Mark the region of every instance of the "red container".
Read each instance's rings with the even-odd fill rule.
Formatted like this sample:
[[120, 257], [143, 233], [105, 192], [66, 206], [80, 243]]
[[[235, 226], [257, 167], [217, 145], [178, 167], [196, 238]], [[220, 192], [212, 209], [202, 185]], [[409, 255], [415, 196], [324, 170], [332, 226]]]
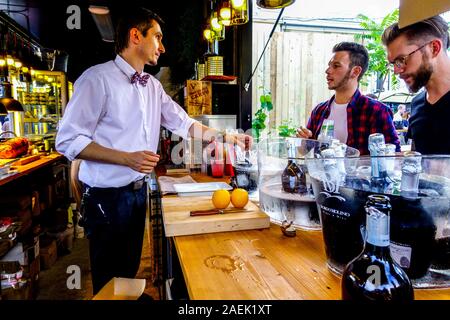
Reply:
[[222, 159], [218, 160], [214, 159], [211, 159], [211, 164], [212, 176], [218, 178], [219, 178], [223, 177], [224, 173], [224, 162]]

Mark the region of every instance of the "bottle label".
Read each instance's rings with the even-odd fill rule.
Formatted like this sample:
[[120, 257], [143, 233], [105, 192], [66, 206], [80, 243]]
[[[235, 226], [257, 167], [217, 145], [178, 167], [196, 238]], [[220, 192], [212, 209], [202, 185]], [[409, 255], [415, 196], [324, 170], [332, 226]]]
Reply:
[[390, 250], [391, 256], [395, 262], [399, 264], [402, 268], [409, 268], [410, 266], [411, 257], [412, 249], [410, 246], [393, 242], [391, 240], [390, 246]]
[[367, 242], [375, 246], [384, 247], [388, 247], [390, 243], [389, 230], [389, 216], [383, 212], [373, 207], [369, 207], [365, 209], [367, 213], [366, 220]]
[[339, 219], [344, 220], [348, 220], [350, 217], [351, 216], [348, 212], [335, 209], [327, 207], [323, 205], [320, 205], [320, 207], [323, 213], [329, 216]]

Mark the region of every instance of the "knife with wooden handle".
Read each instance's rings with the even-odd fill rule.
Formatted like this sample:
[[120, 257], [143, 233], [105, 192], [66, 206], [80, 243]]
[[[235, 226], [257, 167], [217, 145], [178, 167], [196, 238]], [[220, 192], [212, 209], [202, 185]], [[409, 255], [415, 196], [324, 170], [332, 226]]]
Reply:
[[198, 216], [211, 215], [219, 214], [232, 213], [249, 211], [245, 208], [231, 208], [229, 209], [214, 209], [202, 210], [198, 210], [190, 211], [190, 216]]

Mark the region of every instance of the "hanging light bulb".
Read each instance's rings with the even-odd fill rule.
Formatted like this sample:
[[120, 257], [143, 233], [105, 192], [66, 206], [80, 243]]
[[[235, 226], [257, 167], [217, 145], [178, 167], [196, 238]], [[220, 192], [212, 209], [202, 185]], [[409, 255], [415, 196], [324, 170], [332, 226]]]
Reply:
[[211, 21], [211, 26], [214, 31], [221, 31], [223, 27], [223, 25], [219, 23], [219, 21], [216, 13], [214, 13], [212, 18]]
[[247, 5], [246, 0], [231, 0], [233, 8], [237, 9], [243, 7], [241, 6]]
[[220, 23], [218, 18], [217, 11], [213, 11], [211, 14], [211, 24], [210, 22], [211, 28], [214, 34], [212, 38], [218, 41], [221, 41], [225, 39], [225, 27]]
[[219, 9], [219, 15], [218, 13], [219, 22], [223, 24], [222, 25], [226, 26], [230, 26], [231, 24], [231, 18], [232, 12], [231, 5], [230, 1], [225, 0], [220, 4]]
[[239, 25], [247, 23], [249, 19], [248, 14], [248, 0], [231, 0], [232, 10], [231, 21], [231, 25]]
[[7, 60], [6, 58], [7, 63], [9, 66], [13, 66], [15, 61], [14, 60], [11, 56], [7, 56]]
[[208, 41], [212, 40], [213, 34], [213, 33], [210, 28], [206, 28], [208, 29], [204, 29], [203, 33], [204, 39]]

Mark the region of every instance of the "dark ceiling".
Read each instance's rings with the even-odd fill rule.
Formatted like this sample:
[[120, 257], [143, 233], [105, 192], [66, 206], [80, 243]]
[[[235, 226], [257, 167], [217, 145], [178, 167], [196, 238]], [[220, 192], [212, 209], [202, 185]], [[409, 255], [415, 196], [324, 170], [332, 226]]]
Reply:
[[[114, 26], [121, 11], [131, 4], [145, 7], [159, 14], [166, 23], [163, 29], [164, 37], [163, 41], [166, 48], [166, 52], [159, 61], [159, 66], [170, 66], [172, 71], [172, 81], [180, 83], [194, 74], [194, 63], [206, 50], [206, 42], [201, 39], [203, 26], [210, 0], [157, 1], [125, 0], [61, 0], [57, 1], [43, 0], [0, 0], [0, 10], [9, 10], [8, 14], [36, 37], [39, 43], [45, 47], [62, 50], [69, 54], [68, 67], [67, 69], [69, 80], [73, 81], [86, 69], [95, 64], [104, 62], [115, 56], [113, 44], [102, 41], [96, 26], [88, 9], [90, 4], [109, 6]], [[71, 5], [78, 5], [81, 10], [81, 29], [68, 30], [66, 23], [70, 15], [66, 9]], [[158, 71], [159, 67], [147, 70], [153, 74]], [[228, 46], [232, 45], [232, 38], [228, 42]]]

